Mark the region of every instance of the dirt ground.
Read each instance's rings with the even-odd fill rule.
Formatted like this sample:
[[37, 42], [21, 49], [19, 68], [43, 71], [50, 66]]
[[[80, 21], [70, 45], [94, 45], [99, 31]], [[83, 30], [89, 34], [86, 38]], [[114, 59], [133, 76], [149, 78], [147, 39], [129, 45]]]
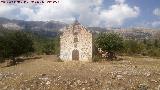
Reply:
[[116, 61], [108, 61], [99, 63], [91, 62], [59, 62], [58, 63], [57, 58], [58, 57], [50, 55], [52, 56], [40, 56], [36, 58], [32, 58], [14, 66], [8, 67], [4, 67], [5, 63], [1, 64], [0, 65], [0, 90], [160, 90], [160, 59], [156, 59], [145, 57], [130, 57], [126, 56], [122, 57], [123, 59], [124, 60]]

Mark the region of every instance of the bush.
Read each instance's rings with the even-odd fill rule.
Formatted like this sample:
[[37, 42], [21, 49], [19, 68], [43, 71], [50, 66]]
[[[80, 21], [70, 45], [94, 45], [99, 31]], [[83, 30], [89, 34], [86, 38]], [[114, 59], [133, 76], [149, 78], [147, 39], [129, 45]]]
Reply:
[[148, 51], [148, 55], [154, 57], [160, 57], [160, 48], [156, 49], [158, 48], [153, 48], [155, 49], [152, 49]]
[[0, 57], [0, 63], [3, 63], [5, 61], [4, 58]]
[[159, 40], [150, 39], [148, 40], [142, 40], [144, 41], [136, 40], [125, 40], [124, 45], [125, 46], [124, 53], [128, 54], [129, 55], [136, 55], [137, 54], [145, 56], [160, 57], [160, 46], [159, 48], [160, 45]]
[[144, 53], [146, 46], [142, 43], [138, 41], [132, 40], [127, 40], [123, 42], [125, 43], [124, 44], [125, 50], [124, 48], [124, 53], [131, 55], [137, 54], [141, 54]]
[[39, 37], [34, 39], [34, 43], [35, 53], [40, 55], [43, 54], [50, 55], [55, 54], [59, 54], [59, 38], [57, 37], [53, 38]]
[[13, 61], [13, 65], [16, 64], [16, 60], [15, 58], [21, 55], [26, 54], [30, 52], [33, 52], [34, 51], [33, 44], [32, 40], [31, 39], [28, 35], [27, 33], [19, 31], [14, 31], [12, 32], [7, 32], [2, 35], [0, 41], [1, 39], [0, 44], [0, 51], [1, 49], [0, 54], [1, 56], [0, 57], [3, 58], [9, 58]]
[[51, 55], [55, 53], [55, 45], [53, 41], [49, 41], [51, 42], [48, 42], [43, 45], [43, 50], [41, 51], [47, 55]]
[[114, 33], [102, 33], [100, 34], [99, 35], [96, 39], [95, 43], [97, 48], [101, 48], [104, 52], [108, 52], [107, 56], [106, 57], [111, 60], [114, 58], [116, 58], [115, 53], [119, 52], [124, 48], [123, 45], [123, 38], [119, 36], [121, 35]]

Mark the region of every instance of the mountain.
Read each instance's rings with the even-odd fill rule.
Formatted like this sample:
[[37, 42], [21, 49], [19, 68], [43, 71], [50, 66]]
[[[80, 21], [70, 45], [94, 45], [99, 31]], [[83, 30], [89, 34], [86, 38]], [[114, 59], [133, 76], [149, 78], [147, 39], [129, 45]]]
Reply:
[[[62, 22], [56, 21], [31, 21], [17, 20], [13, 19], [13, 20], [5, 18], [0, 17], [0, 25], [10, 30], [18, 30], [29, 31], [39, 35], [53, 37], [57, 35], [60, 31], [60, 29], [68, 25]], [[88, 29], [89, 30], [94, 33], [105, 32], [106, 30], [105, 28], [97, 27], [87, 27]]]
[[92, 33], [102, 33], [100, 32], [113, 33], [111, 32], [117, 33], [121, 35], [126, 39], [134, 39], [138, 40], [151, 39], [158, 39], [160, 38], [159, 34], [160, 36], [160, 29], [147, 28], [139, 27], [125, 28], [120, 28], [108, 27], [104, 28], [100, 27], [88, 27], [89, 31], [90, 29]]
[[4, 27], [5, 28], [9, 29], [10, 30], [18, 30], [29, 31], [42, 35], [49, 36], [53, 37], [51, 36], [56, 36], [58, 33], [59, 29], [60, 29], [66, 26], [67, 24], [61, 22], [55, 21], [45, 21], [47, 22], [43, 21], [30, 21], [18, 20], [12, 19], [14, 20], [4, 18], [0, 18], [0, 25]]
[[[62, 22], [56, 21], [30, 21], [18, 20], [12, 19], [14, 20], [4, 18], [0, 18], [0, 26], [1, 26], [10, 30], [20, 30], [32, 32], [41, 36], [54, 37], [56, 36], [61, 32], [60, 29], [68, 25]], [[156, 36], [156, 37], [160, 35], [160, 30], [158, 29], [152, 29], [140, 27], [128, 28], [122, 28], [106, 27], [88, 27], [86, 28], [94, 34], [100, 33], [103, 32], [113, 32], [118, 33], [125, 37], [125, 38], [129, 38], [144, 39], [152, 38]]]

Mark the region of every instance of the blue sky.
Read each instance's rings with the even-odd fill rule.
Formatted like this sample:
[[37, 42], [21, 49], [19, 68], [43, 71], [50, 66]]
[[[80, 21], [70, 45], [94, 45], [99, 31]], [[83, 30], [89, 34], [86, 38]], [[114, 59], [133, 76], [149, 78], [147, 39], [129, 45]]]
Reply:
[[160, 16], [158, 15], [156, 15], [153, 13], [156, 8], [160, 8], [160, 0], [127, 0], [127, 3], [130, 5], [134, 5], [138, 6], [141, 10], [140, 14], [139, 15], [134, 21], [135, 23], [139, 22], [143, 22], [141, 23], [146, 22], [150, 22], [158, 20], [160, 20]]
[[[157, 22], [157, 23], [160, 22], [160, 17], [160, 15], [155, 15], [153, 12], [154, 12], [154, 10], [158, 8], [160, 11], [160, 0], [125, 0], [125, 1], [128, 5], [132, 7], [132, 6], [136, 6], [139, 7], [140, 11], [139, 15], [135, 18], [130, 19], [125, 21], [123, 25], [121, 26], [141, 26], [150, 27], [155, 27], [150, 24], [152, 24], [152, 22]], [[109, 5], [116, 3], [112, 0], [108, 0], [104, 1], [104, 7], [106, 7], [111, 6]], [[159, 24], [159, 25], [155, 26], [156, 27], [158, 27], [159, 29], [160, 26], [160, 23]], [[158, 13], [160, 14], [160, 12]]]
[[0, 17], [4, 17], [12, 19], [16, 19], [32, 21], [48, 21], [52, 20], [59, 21], [67, 23], [72, 23], [74, 20], [76, 16], [78, 19], [83, 25], [87, 26], [91, 26], [112, 27], [132, 27], [137, 26], [153, 28], [160, 28], [160, 0], [59, 0], [59, 4], [41, 4], [43, 5], [37, 4], [9, 4], [4, 4], [0, 3]]

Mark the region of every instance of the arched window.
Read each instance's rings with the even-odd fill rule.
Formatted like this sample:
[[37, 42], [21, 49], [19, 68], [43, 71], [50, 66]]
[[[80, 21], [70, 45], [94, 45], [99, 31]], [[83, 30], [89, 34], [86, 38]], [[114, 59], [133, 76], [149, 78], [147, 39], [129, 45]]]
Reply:
[[74, 39], [74, 43], [78, 42], [78, 38], [76, 36]]

